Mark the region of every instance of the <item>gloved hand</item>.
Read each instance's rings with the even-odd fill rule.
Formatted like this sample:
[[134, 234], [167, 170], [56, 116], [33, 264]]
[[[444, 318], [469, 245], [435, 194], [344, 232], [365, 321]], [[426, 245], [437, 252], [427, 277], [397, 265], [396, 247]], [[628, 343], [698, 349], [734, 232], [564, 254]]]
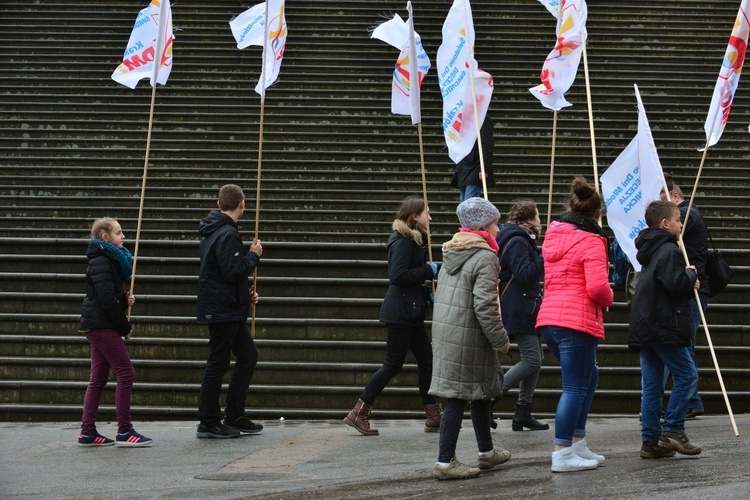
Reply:
[[428, 296], [428, 300], [430, 304], [434, 304], [435, 302], [435, 300], [434, 293], [430, 292]]
[[428, 264], [432, 270], [433, 274], [433, 277], [437, 276], [438, 272], [438, 267], [436, 263], [432, 262], [428, 262]]

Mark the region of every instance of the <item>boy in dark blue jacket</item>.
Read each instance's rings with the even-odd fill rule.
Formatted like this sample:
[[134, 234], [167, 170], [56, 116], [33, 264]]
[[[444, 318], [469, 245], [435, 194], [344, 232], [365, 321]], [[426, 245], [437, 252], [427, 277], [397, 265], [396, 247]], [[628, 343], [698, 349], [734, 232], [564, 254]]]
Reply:
[[[642, 376], [642, 445], [640, 456], [645, 459], [670, 457], [677, 453], [696, 456], [702, 449], [690, 443], [685, 433], [684, 422], [690, 396], [698, 383], [697, 371], [690, 353], [692, 334], [688, 301], [700, 285], [694, 265], [686, 268], [678, 243], [681, 226], [679, 209], [672, 201], [654, 201], [647, 206], [645, 217], [648, 227], [640, 232], [635, 241], [638, 261], [643, 265], [632, 303], [629, 328], [629, 348], [639, 351]], [[665, 414], [663, 428], [659, 423], [664, 391], [663, 375], [665, 366], [672, 374], [674, 383]]]

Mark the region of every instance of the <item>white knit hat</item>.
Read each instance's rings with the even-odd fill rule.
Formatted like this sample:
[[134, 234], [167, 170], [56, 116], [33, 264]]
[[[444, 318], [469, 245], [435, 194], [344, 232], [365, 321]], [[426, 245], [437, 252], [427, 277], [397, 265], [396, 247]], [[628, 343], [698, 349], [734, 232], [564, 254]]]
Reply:
[[486, 227], [499, 220], [501, 215], [497, 208], [491, 203], [483, 198], [477, 197], [472, 197], [460, 203], [457, 208], [456, 212], [461, 226], [470, 229], [481, 229]]

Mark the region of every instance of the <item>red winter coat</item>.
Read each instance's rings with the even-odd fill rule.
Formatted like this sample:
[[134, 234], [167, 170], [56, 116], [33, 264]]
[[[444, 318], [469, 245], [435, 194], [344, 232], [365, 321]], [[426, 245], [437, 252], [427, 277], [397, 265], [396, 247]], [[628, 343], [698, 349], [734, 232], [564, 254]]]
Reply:
[[607, 240], [599, 235], [578, 229], [574, 224], [556, 221], [552, 223], [545, 236], [542, 251], [544, 260], [545, 280], [544, 296], [535, 327], [550, 326], [564, 327], [587, 333], [600, 339], [604, 339], [603, 308], [612, 304], [614, 296], [608, 280]]

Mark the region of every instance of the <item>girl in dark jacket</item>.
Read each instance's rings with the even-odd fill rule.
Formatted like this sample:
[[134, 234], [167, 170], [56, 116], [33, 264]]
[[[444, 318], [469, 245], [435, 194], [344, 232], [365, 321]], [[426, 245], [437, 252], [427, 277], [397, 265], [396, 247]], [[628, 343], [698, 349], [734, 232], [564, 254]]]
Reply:
[[542, 349], [539, 331], [535, 327], [542, 296], [540, 281], [543, 271], [543, 258], [536, 245], [536, 241], [541, 235], [541, 226], [538, 209], [532, 200], [518, 200], [509, 211], [507, 224], [503, 225], [497, 238], [500, 256], [500, 273], [501, 307], [503, 322], [508, 333], [517, 343], [520, 353], [520, 361], [507, 371], [503, 380], [502, 391], [504, 395], [513, 387], [519, 386], [519, 391], [515, 414], [512, 423], [512, 430], [521, 431], [525, 428], [532, 430], [549, 430], [549, 425], [534, 418], [531, 414], [531, 405], [541, 366], [542, 356]]
[[[136, 432], [131, 421], [131, 394], [134, 377], [134, 369], [124, 341], [131, 338], [132, 330], [125, 310], [136, 301], [132, 294], [123, 292], [122, 283], [131, 277], [133, 257], [123, 245], [125, 238], [119, 223], [110, 217], [94, 220], [91, 233], [91, 239], [86, 253], [89, 263], [86, 275], [86, 294], [83, 304], [79, 332], [85, 333], [91, 345], [91, 367], [90, 380], [85, 394], [81, 430], [78, 439], [79, 446], [105, 446], [112, 445], [134, 447], [152, 445], [152, 440]], [[110, 369], [114, 370], [117, 381], [115, 397], [118, 432], [115, 440], [108, 439], [97, 432], [96, 419], [102, 392], [108, 381]]]
[[428, 394], [432, 373], [432, 347], [424, 325], [431, 293], [425, 282], [437, 276], [437, 264], [428, 261], [427, 242], [427, 230], [430, 219], [429, 212], [422, 198], [410, 197], [402, 202], [393, 225], [393, 231], [387, 243], [389, 285], [381, 308], [380, 321], [387, 325], [386, 359], [383, 365], [371, 378], [355, 406], [344, 421], [364, 435], [378, 435], [378, 430], [370, 427], [369, 415], [375, 400], [391, 379], [401, 371], [407, 352], [411, 351], [417, 360], [419, 389], [427, 418], [425, 425], [425, 432], [437, 432], [440, 426], [441, 409], [434, 396]]

